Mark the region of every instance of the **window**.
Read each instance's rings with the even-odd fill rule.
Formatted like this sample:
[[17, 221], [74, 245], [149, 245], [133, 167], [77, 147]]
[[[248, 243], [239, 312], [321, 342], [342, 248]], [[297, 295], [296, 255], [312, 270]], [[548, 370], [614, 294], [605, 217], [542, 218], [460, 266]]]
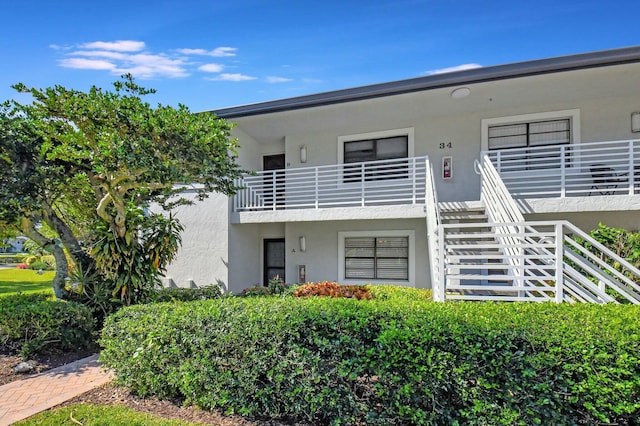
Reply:
[[370, 282], [377, 283], [394, 283], [408, 285], [414, 282], [415, 270], [415, 244], [414, 231], [355, 231], [351, 232], [339, 232], [339, 282], [346, 283]]
[[488, 136], [489, 150], [502, 149], [564, 144], [570, 143], [571, 139], [571, 124], [570, 119], [566, 119], [510, 124], [494, 125], [488, 127]]
[[345, 279], [355, 279], [408, 280], [408, 237], [353, 237], [345, 239]]
[[481, 123], [482, 129], [482, 150], [491, 150], [565, 144], [580, 144], [580, 109], [564, 110], [483, 119]]
[[344, 163], [349, 163], [371, 161], [404, 158], [408, 158], [408, 137], [406, 136], [389, 137], [380, 139], [374, 139], [344, 142]]
[[[407, 161], [399, 161], [395, 159], [408, 158], [408, 136], [397, 136], [378, 139], [351, 141], [344, 143], [344, 163], [360, 163], [376, 161], [376, 163], [368, 164], [361, 164], [344, 167], [344, 182], [356, 182], [361, 181], [364, 176], [364, 181], [371, 181], [408, 178], [408, 165]], [[380, 160], [391, 160], [387, 161], [380, 162]]]
[[[495, 118], [482, 120], [482, 146], [484, 150], [495, 151], [501, 150], [499, 171], [518, 173], [525, 171], [543, 170], [546, 174], [551, 170], [559, 170], [565, 167], [571, 167], [573, 154], [572, 147], [580, 142], [580, 113], [579, 109], [573, 109]], [[560, 146], [567, 146], [564, 150], [564, 163], [562, 160]]]

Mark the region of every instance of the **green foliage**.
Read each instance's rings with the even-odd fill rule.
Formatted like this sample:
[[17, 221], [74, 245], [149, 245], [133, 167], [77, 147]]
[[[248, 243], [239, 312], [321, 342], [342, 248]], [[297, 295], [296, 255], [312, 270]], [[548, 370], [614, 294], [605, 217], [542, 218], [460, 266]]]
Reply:
[[28, 269], [35, 270], [40, 270], [44, 271], [53, 270], [54, 268], [49, 264], [43, 261], [34, 261], [28, 265]]
[[26, 295], [18, 294], [0, 298], [0, 352], [16, 353], [25, 358], [37, 353], [49, 353], [60, 351], [80, 350], [89, 347], [94, 341], [94, 321], [88, 308], [78, 303], [52, 300], [48, 294], [36, 294]]
[[23, 105], [13, 99], [0, 105], [0, 230], [13, 226], [55, 257], [57, 268], [53, 283], [57, 296], [65, 296], [63, 289], [67, 270], [67, 255], [85, 270], [93, 269], [103, 277], [102, 282], [110, 283], [115, 297], [127, 304], [144, 300], [144, 293], [156, 284], [158, 276], [177, 251], [180, 228], [177, 220], [153, 213], [144, 215], [152, 205], [167, 208], [194, 202], [183, 194], [184, 183], [194, 184], [198, 199], [204, 199], [213, 191], [229, 194], [235, 193], [234, 179], [242, 173], [235, 161], [237, 142], [231, 135], [232, 124], [211, 114], [193, 114], [185, 107], [152, 106], [142, 98], [155, 92], [135, 84], [131, 74], [114, 83], [114, 91], [103, 90], [95, 86], [84, 92], [57, 86], [44, 89], [30, 88], [21, 83], [14, 86], [17, 91], [29, 94], [33, 102]]
[[[180, 232], [184, 229], [174, 216], [165, 217], [159, 214], [144, 215], [142, 211], [131, 208], [129, 212], [128, 222], [131, 226], [123, 238], [109, 227], [102, 224], [96, 229], [97, 239], [93, 245], [91, 255], [95, 261], [98, 270], [105, 280], [111, 283], [112, 295], [126, 305], [145, 301], [149, 292], [161, 284], [160, 278], [166, 267], [176, 254], [181, 241]], [[139, 235], [134, 234], [134, 230], [139, 230]]]
[[217, 299], [221, 298], [223, 295], [221, 288], [217, 285], [213, 285], [196, 288], [166, 288], [156, 289], [148, 295], [148, 301], [158, 303], [176, 301], [184, 302], [200, 300]]
[[581, 305], [461, 303], [439, 304], [415, 299], [420, 292], [384, 289], [378, 294], [386, 294], [388, 299], [360, 301], [351, 299], [271, 297], [254, 299], [234, 298], [185, 303], [155, 304], [125, 308], [107, 319], [102, 336], [102, 360], [115, 371], [118, 380], [142, 395], [154, 394], [163, 397], [181, 397], [201, 407], [261, 418], [287, 419], [322, 424], [521, 424], [631, 424], [640, 414], [640, 307], [627, 305]]
[[0, 264], [14, 264], [25, 263], [26, 258], [30, 256], [26, 254], [0, 254]]
[[122, 305], [119, 299], [114, 298], [112, 291], [113, 285], [105, 280], [102, 276], [91, 267], [87, 269], [78, 264], [69, 272], [69, 276], [65, 286], [68, 300], [76, 301], [86, 306], [90, 309], [99, 329], [107, 315], [117, 310]]
[[265, 287], [258, 284], [252, 287], [241, 290], [243, 291], [237, 296], [244, 297], [278, 296], [287, 296], [292, 294], [297, 287], [296, 285], [291, 285], [287, 284], [277, 275], [268, 281], [268, 285]]
[[368, 287], [361, 285], [341, 285], [335, 282], [326, 282], [310, 283], [304, 284], [297, 288], [292, 294], [296, 297], [311, 297], [313, 296], [339, 298], [351, 298], [359, 300], [364, 300], [372, 298]]
[[408, 287], [389, 285], [372, 285], [370, 284], [366, 286], [374, 299], [379, 300], [393, 300], [397, 302], [401, 301], [406, 303], [432, 301], [433, 299], [432, 290]]
[[616, 228], [610, 227], [600, 222], [598, 227], [590, 232], [590, 235], [596, 240], [630, 263], [637, 268], [640, 268], [640, 233], [631, 231], [621, 228]]
[[127, 407], [117, 406], [101, 406], [89, 404], [78, 404], [70, 406], [46, 411], [35, 415], [23, 421], [15, 423], [16, 426], [50, 426], [69, 425], [73, 424], [71, 419], [75, 419], [80, 424], [84, 426], [196, 426], [201, 423], [194, 423], [178, 420], [173, 420], [165, 419], [155, 415], [140, 412]]

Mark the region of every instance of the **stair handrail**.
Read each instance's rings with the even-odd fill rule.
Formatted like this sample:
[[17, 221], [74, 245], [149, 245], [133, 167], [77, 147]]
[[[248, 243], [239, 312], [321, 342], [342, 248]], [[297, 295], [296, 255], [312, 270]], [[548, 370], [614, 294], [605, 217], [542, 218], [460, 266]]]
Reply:
[[511, 195], [492, 162], [487, 154], [484, 154], [481, 162], [476, 159], [474, 162], [474, 167], [481, 176], [481, 199], [485, 202], [487, 210], [491, 219], [496, 222], [524, 222], [525, 220], [517, 204]]
[[504, 253], [508, 255], [508, 261], [510, 265], [514, 276], [521, 276], [521, 272], [522, 266], [518, 256], [521, 254], [521, 249], [517, 248], [517, 242], [515, 237], [509, 235], [523, 232], [522, 227], [507, 225], [509, 223], [525, 222], [525, 219], [487, 154], [483, 154], [481, 161], [475, 160], [474, 167], [481, 176], [481, 199], [485, 205], [489, 219], [496, 225], [495, 231], [498, 239], [503, 246]]
[[437, 193], [432, 164], [427, 156], [425, 159], [425, 171], [426, 175], [425, 184], [425, 207], [429, 255], [431, 266], [431, 278], [433, 293], [433, 297], [435, 301], [444, 301], [445, 289], [442, 287], [444, 282], [441, 278], [441, 257], [444, 254], [439, 252], [439, 235], [438, 230], [441, 224], [440, 214], [437, 196]]
[[[569, 234], [575, 235], [588, 242], [599, 251], [618, 263], [626, 270], [635, 276], [640, 280], [640, 270], [623, 258], [596, 240], [587, 233], [578, 228], [570, 222], [565, 220], [561, 222], [563, 227], [571, 232], [563, 231], [565, 246], [570, 245], [572, 249], [576, 249], [583, 258], [591, 260], [587, 262], [581, 262], [580, 266], [586, 269], [601, 271], [608, 271], [612, 277], [602, 276], [598, 272], [592, 275], [607, 279], [599, 280], [631, 302], [636, 304], [640, 304], [640, 285], [623, 274], [608, 263], [597, 257], [593, 252], [589, 250], [573, 238], [569, 238]], [[626, 287], [620, 288], [620, 283]]]

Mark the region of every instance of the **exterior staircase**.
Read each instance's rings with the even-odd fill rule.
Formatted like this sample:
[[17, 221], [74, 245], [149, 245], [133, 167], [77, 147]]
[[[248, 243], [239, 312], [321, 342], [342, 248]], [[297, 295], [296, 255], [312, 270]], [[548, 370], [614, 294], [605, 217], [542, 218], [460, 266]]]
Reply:
[[438, 203], [432, 175], [427, 178], [427, 226], [432, 264], [432, 278], [435, 300], [443, 301], [453, 299], [474, 300], [607, 303], [640, 303], [640, 271], [567, 221], [550, 221], [540, 222], [526, 221], [489, 159], [485, 157], [477, 166], [482, 177], [482, 201], [455, 203]]
[[502, 226], [490, 222], [484, 202], [474, 203], [439, 203], [440, 210], [444, 264], [444, 281], [447, 291], [446, 299], [519, 301], [534, 298], [548, 301], [553, 300], [553, 294], [547, 282], [555, 280], [553, 257], [528, 252], [541, 247], [533, 241], [526, 241], [527, 247], [517, 247], [516, 235], [497, 232]]

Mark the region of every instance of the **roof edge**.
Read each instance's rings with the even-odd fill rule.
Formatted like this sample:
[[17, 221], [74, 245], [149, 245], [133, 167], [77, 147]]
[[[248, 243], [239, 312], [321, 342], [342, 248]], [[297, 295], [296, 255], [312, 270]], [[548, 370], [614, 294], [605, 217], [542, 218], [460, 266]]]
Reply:
[[214, 110], [208, 112], [214, 113], [219, 117], [227, 119], [281, 112], [329, 105], [441, 88], [536, 75], [640, 62], [640, 46], [629, 47], [521, 62], [477, 68], [455, 72], [431, 75], [427, 76], [338, 90], [308, 95]]

